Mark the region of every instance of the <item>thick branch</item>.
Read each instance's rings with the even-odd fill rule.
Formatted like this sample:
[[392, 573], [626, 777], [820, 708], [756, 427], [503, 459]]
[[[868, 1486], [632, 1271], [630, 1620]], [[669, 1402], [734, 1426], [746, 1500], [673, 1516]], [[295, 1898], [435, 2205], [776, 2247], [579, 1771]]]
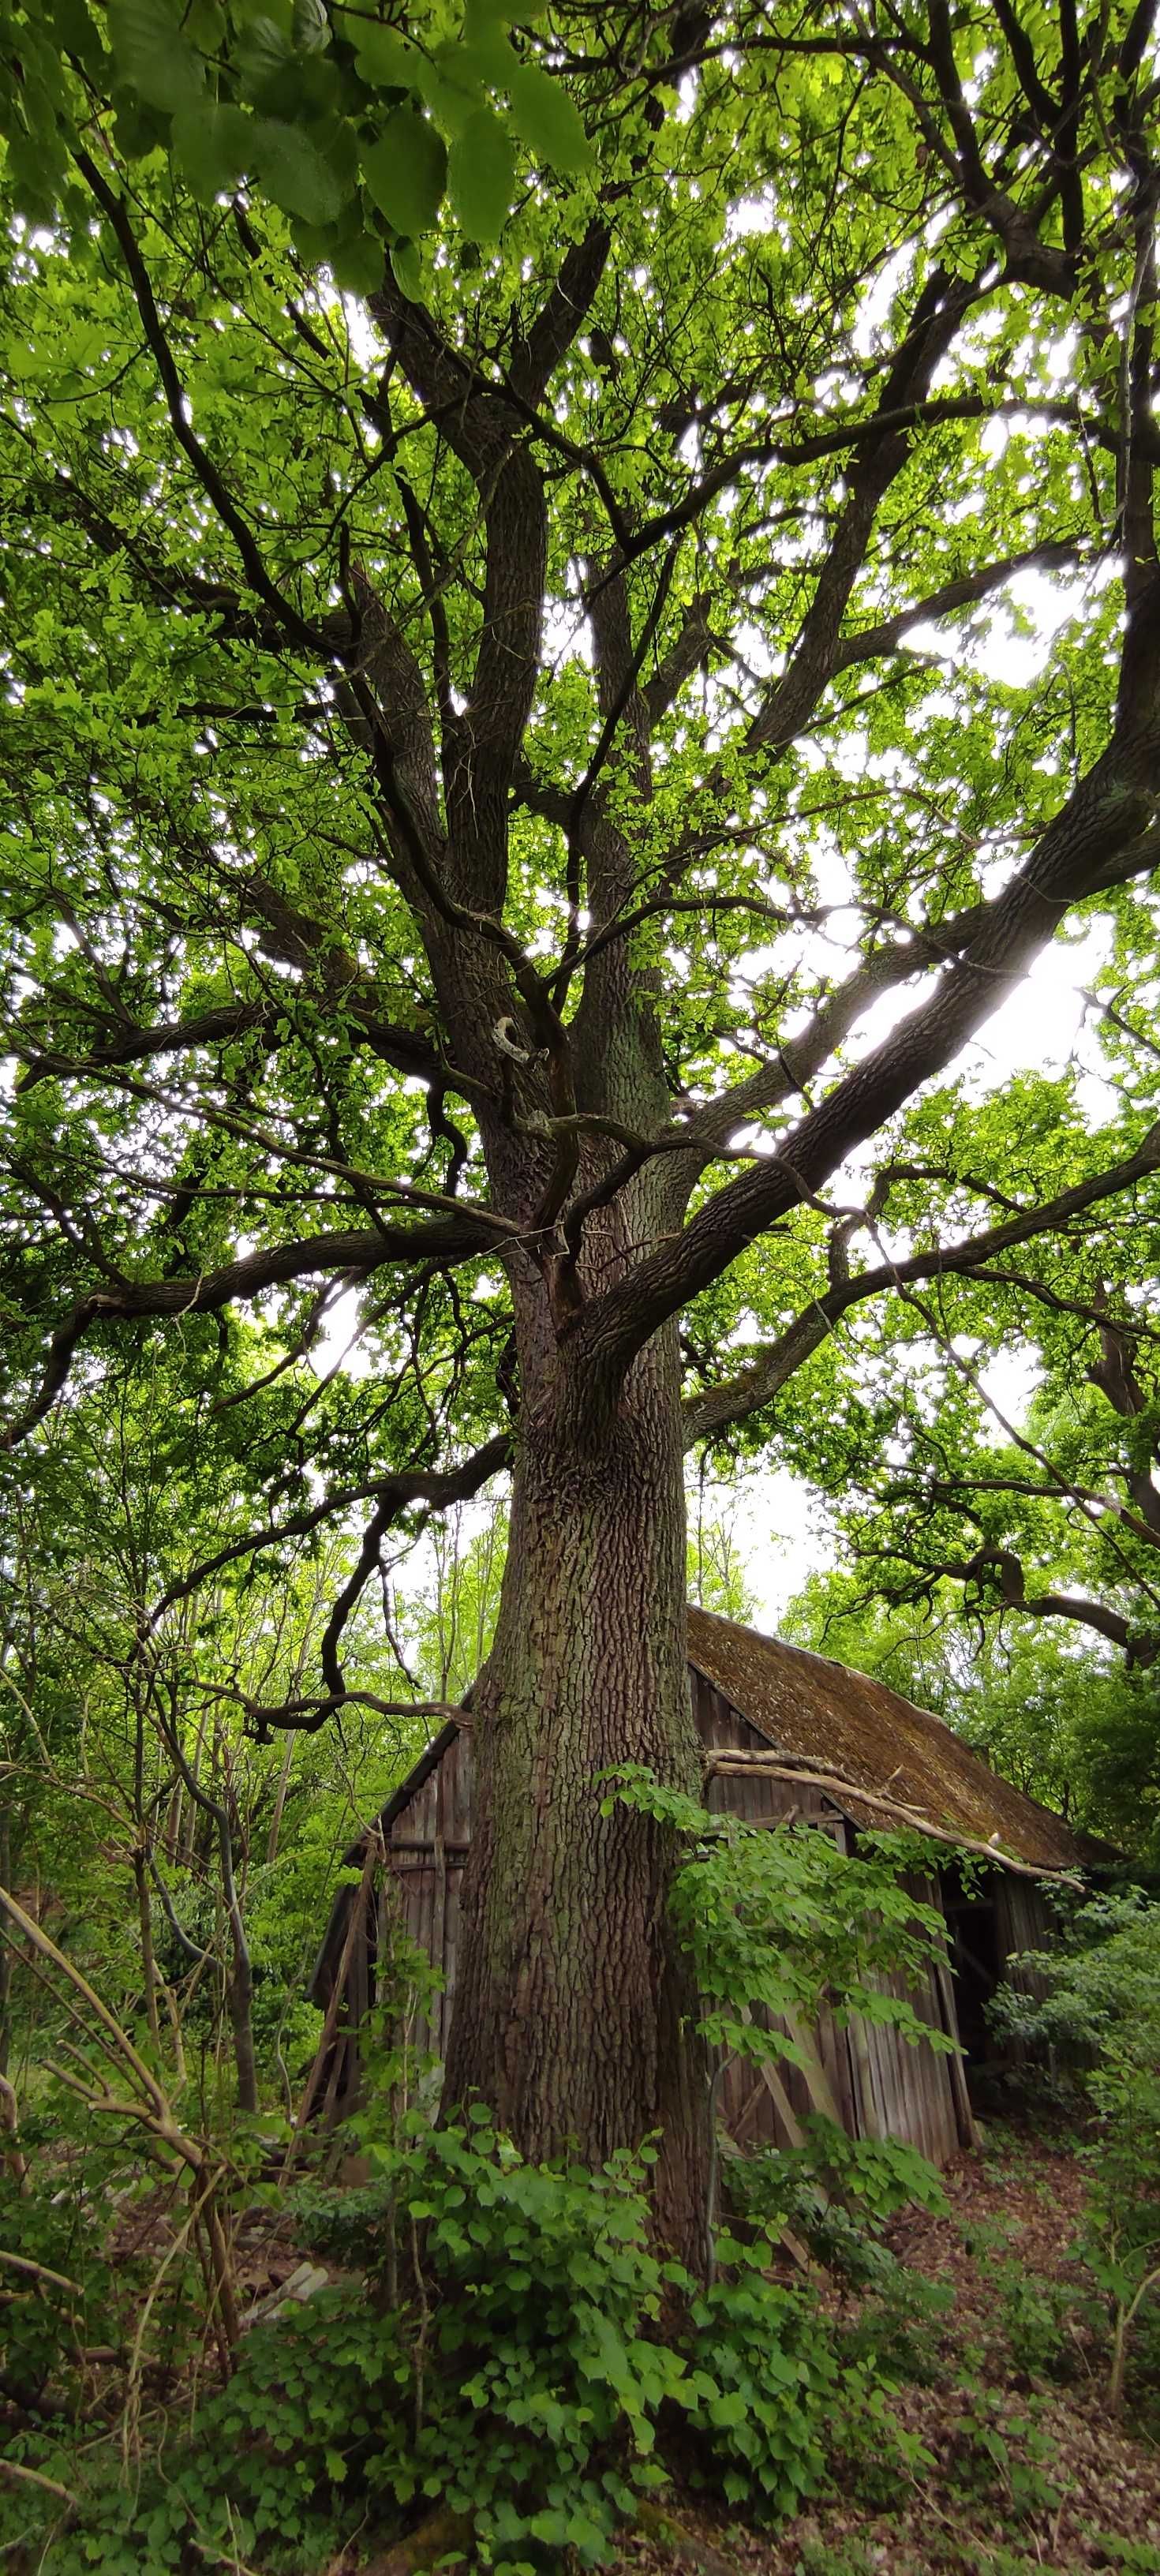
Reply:
[[977, 604], [1021, 571], [1063, 569], [1074, 566], [1082, 554], [1079, 545], [1071, 539], [1046, 542], [950, 581], [923, 600], [914, 601], [891, 618], [842, 638], [837, 646], [831, 677], [863, 661], [894, 651], [909, 629], [921, 623], [935, 622], [961, 608]]
[[991, 1572], [998, 1582], [1003, 1606], [1037, 1618], [1058, 1617], [1090, 1628], [1124, 1651], [1130, 1662], [1147, 1668], [1160, 1652], [1160, 1640], [1138, 1634], [1121, 1614], [1088, 1597], [1053, 1591], [1027, 1596], [1022, 1562], [1012, 1549], [987, 1545], [966, 1565], [939, 1570], [978, 1585]]
[[338, 1651], [342, 1635], [367, 1582], [379, 1563], [382, 1542], [388, 1528], [408, 1502], [421, 1499], [440, 1509], [471, 1499], [490, 1478], [511, 1460], [511, 1440], [501, 1433], [459, 1467], [425, 1479], [427, 1492], [415, 1495], [416, 1478], [387, 1478], [380, 1487], [378, 1504], [365, 1531], [357, 1564], [334, 1604], [320, 1648], [321, 1669], [334, 1705], [346, 1697], [346, 1685]]
[[117, 1289], [94, 1292], [81, 1299], [53, 1337], [40, 1390], [25, 1412], [0, 1437], [0, 1448], [12, 1449], [37, 1426], [65, 1385], [77, 1346], [93, 1327], [103, 1323], [214, 1312], [237, 1299], [251, 1299], [270, 1287], [320, 1272], [355, 1270], [366, 1275], [390, 1263], [435, 1259], [450, 1266], [479, 1255], [502, 1232], [510, 1231], [503, 1219], [471, 1217], [465, 1209], [463, 1222], [406, 1227], [383, 1222], [377, 1229], [318, 1235], [314, 1239], [270, 1246], [199, 1276], [126, 1283]]
[[[332, 1494], [311, 1507], [232, 1540], [168, 1586], [151, 1611], [148, 1625], [155, 1630], [170, 1608], [196, 1591], [232, 1562], [312, 1534], [324, 1524], [370, 1500], [380, 1503], [389, 1490], [400, 1510], [411, 1504], [423, 1504], [435, 1513], [464, 1498], [459, 1489], [460, 1469], [445, 1471], [409, 1467]], [[511, 1464], [511, 1437], [502, 1433], [484, 1446], [470, 1465], [480, 1464], [479, 1484]]]
[[1087, 1209], [1134, 1186], [1160, 1168], [1160, 1125], [1157, 1121], [1134, 1154], [1100, 1174], [971, 1238], [879, 1266], [838, 1282], [805, 1309], [760, 1357], [734, 1378], [693, 1400], [684, 1411], [688, 1446], [760, 1411], [818, 1348], [852, 1306], [918, 1281], [949, 1275], [977, 1276], [989, 1262], [1014, 1246], [1067, 1226]]
[[[129, 1064], [231, 1042], [254, 1033], [276, 1048], [279, 1024], [284, 1027], [292, 1014], [292, 997], [233, 1004], [166, 1025], [144, 1028], [131, 1023], [109, 1034], [102, 1030], [101, 1043], [90, 1053], [75, 1053], [31, 1043], [18, 1022], [9, 1028], [8, 1043], [26, 1065], [19, 1089], [27, 1091], [46, 1078], [79, 1078], [99, 1076]], [[357, 997], [351, 1003], [352, 1013], [372, 1052], [397, 1069], [431, 1081], [455, 1081], [429, 1044], [406, 1027], [379, 1016]]]
[[714, 1753], [706, 1765], [706, 1777], [769, 1778], [818, 1789], [838, 1803], [853, 1799], [900, 1826], [992, 1861], [996, 1865], [1029, 1877], [1059, 1880], [1066, 1875], [1060, 1868], [1023, 1862], [993, 1843], [979, 1841], [933, 1822], [923, 1811], [883, 1793], [877, 1793], [835, 1774], [779, 1759], [774, 1753]]
[[922, 415], [935, 369], [948, 352], [976, 291], [972, 285], [935, 274], [919, 299], [912, 326], [889, 369], [878, 408], [866, 426], [867, 441], [851, 470], [849, 494], [785, 672], [772, 686], [749, 731], [749, 746], [776, 751], [794, 738], [814, 709], [833, 672], [842, 618], [865, 557], [882, 499], [907, 462], [910, 450], [908, 431]]
[[[807, 1087], [875, 1001], [922, 970], [962, 955], [991, 926], [1001, 898], [995, 897], [933, 925], [920, 927], [863, 959], [848, 978], [819, 1005], [809, 1025], [778, 1049], [765, 1066], [705, 1104], [689, 1122], [688, 1135], [709, 1152], [755, 1117]], [[1150, 825], [1095, 874], [1085, 893], [1092, 897], [1160, 866], [1160, 828]]]

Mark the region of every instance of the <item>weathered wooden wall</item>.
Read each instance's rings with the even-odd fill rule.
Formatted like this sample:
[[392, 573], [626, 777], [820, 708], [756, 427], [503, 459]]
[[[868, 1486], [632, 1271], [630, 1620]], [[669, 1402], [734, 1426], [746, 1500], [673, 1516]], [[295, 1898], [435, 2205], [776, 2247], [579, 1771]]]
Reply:
[[[923, 2043], [909, 2043], [896, 2029], [855, 2019], [843, 2027], [828, 2013], [805, 2038], [816, 2050], [840, 2122], [851, 2136], [905, 2138], [938, 2164], [946, 2163], [970, 2138], [963, 2088], [955, 2084], [948, 2055]], [[793, 2126], [816, 2107], [816, 2090], [799, 2067], [784, 2061], [779, 2072], [791, 2115], [789, 2123], [763, 2075], [744, 2060], [734, 2060], [717, 2079], [725, 2123], [740, 2146], [791, 2144]], [[735, 1812], [752, 1823], [801, 1821], [831, 1834], [842, 1851], [855, 1847], [854, 1831], [831, 1800], [811, 1787], [755, 1775], [710, 1779], [706, 1801], [712, 1812]], [[693, 1701], [699, 1733], [708, 1751], [764, 1751], [768, 1741], [694, 1668]], [[921, 2021], [957, 2040], [951, 1982], [928, 1972], [917, 1989], [912, 1979], [886, 1978], [885, 1990], [909, 2000]], [[937, 1901], [937, 1890], [916, 1879], [911, 1888], [917, 1899]]]
[[[415, 2052], [443, 2056], [456, 1980], [462, 1876], [473, 1828], [473, 1775], [470, 1725], [443, 1730], [379, 1819], [387, 1863], [368, 1911], [364, 1934], [352, 1946], [326, 2094], [331, 2107], [348, 2107], [357, 2092], [357, 2031], [376, 1998], [376, 1961], [390, 1946], [390, 1917], [442, 1973], [443, 1988], [411, 2035]], [[770, 2075], [737, 2058], [718, 2069], [717, 2098], [722, 2122], [740, 2146], [787, 2145], [800, 2133], [799, 2123], [825, 2099], [850, 2135], [903, 2137], [943, 2164], [970, 2138], [964, 2088], [945, 2053], [904, 2040], [896, 2030], [856, 2020], [845, 2028], [827, 2013], [812, 2032], [794, 2033], [813, 2061], [811, 2076], [787, 2059]], [[830, 1800], [813, 1788], [755, 1776], [710, 1779], [706, 1795], [710, 1809], [773, 1825], [791, 1818], [832, 1835], [842, 1850], [853, 1846], [854, 1830]], [[693, 1709], [701, 1740], [708, 1751], [768, 1751], [767, 1741], [696, 1669], [691, 1669]], [[951, 1980], [931, 1973], [920, 1986], [887, 1980], [887, 1990], [907, 1995], [921, 2019], [957, 2038]], [[334, 1911], [314, 1978], [314, 1996], [325, 2005], [334, 1988], [357, 1894], [348, 1889]], [[931, 1886], [915, 1881], [914, 1894], [930, 1899]]]
[[434, 1997], [429, 2021], [415, 2031], [415, 2047], [443, 2056], [448, 2033], [458, 1951], [462, 1875], [471, 1837], [473, 1810], [473, 1762], [470, 1729], [462, 1728], [390, 1823], [386, 1837], [393, 1884], [385, 1884], [380, 1895], [381, 1910], [393, 1904], [406, 1934], [429, 1958], [444, 1978], [443, 1990]]
[[1049, 1949], [1056, 1938], [1055, 1919], [1039, 1882], [1003, 1871], [997, 1872], [994, 1893], [998, 1950], [1004, 1972], [1019, 1989], [1040, 1998], [1048, 1991], [1048, 1980], [1032, 1970], [1010, 1968], [1011, 1957], [1023, 1951]]

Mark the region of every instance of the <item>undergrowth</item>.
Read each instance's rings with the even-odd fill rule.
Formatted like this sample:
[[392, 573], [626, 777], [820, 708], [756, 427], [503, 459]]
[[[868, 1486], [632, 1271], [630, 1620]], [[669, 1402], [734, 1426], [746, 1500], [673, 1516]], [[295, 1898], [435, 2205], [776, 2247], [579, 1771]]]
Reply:
[[[370, 2145], [374, 2181], [358, 2192], [302, 2188], [296, 2212], [302, 2239], [364, 2275], [245, 2335], [230, 2383], [202, 2404], [187, 2439], [145, 2470], [131, 2500], [106, 2452], [67, 2512], [47, 2495], [29, 2564], [76, 2576], [96, 2565], [114, 2576], [260, 2561], [271, 2569], [317, 2567], [359, 2522], [395, 2529], [439, 2505], [471, 2522], [472, 2563], [522, 2576], [563, 2563], [599, 2566], [641, 2496], [665, 2485], [674, 2447], [686, 2479], [758, 2523], [790, 2514], [824, 2485], [835, 2452], [877, 2460], [892, 2451], [912, 2465], [915, 2448], [893, 2423], [878, 2355], [846, 2343], [809, 2294], [768, 2278], [772, 2226], [718, 2239], [716, 2279], [705, 2289], [649, 2246], [646, 2158], [616, 2157], [601, 2171], [527, 2164], [480, 2111], [467, 2126], [437, 2131], [413, 2114], [393, 2142]], [[47, 2429], [25, 2436], [18, 2459], [37, 2475], [66, 2483], [65, 2450]], [[38, 2490], [26, 2486], [3, 2534], [15, 2565]]]

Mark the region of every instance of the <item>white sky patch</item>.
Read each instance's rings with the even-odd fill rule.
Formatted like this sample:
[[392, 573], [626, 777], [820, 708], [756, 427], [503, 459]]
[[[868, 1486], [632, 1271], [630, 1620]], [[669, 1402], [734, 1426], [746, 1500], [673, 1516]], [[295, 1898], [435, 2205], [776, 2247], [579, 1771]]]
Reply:
[[1122, 1104], [1113, 1086], [1100, 1074], [1094, 1040], [1085, 1047], [1086, 989], [1091, 987], [1111, 954], [1115, 926], [1103, 918], [1090, 924], [1079, 938], [1058, 938], [1042, 952], [1029, 974], [950, 1067], [952, 1076], [957, 1067], [986, 1091], [998, 1089], [1016, 1073], [1032, 1071], [1058, 1075], [1074, 1060], [1080, 1065], [1079, 1098], [1085, 1117], [1095, 1126], [1105, 1125], [1118, 1115]]
[[374, 1362], [359, 1338], [359, 1291], [351, 1289], [344, 1292], [331, 1307], [310, 1352], [310, 1363], [318, 1377], [324, 1377], [341, 1368], [351, 1379], [364, 1380], [373, 1373]]
[[998, 1446], [1006, 1445], [1008, 1436], [1004, 1423], [1017, 1430], [1023, 1426], [1033, 1396], [1042, 1379], [1042, 1372], [1032, 1354], [1022, 1348], [1005, 1351], [977, 1372], [979, 1383], [989, 1401], [995, 1408], [987, 1435]]
[[822, 1528], [809, 1489], [785, 1467], [748, 1474], [734, 1491], [730, 1534], [755, 1605], [755, 1625], [775, 1632], [786, 1607], [811, 1574], [833, 1562], [833, 1547]]
[[[999, 1089], [1018, 1073], [1061, 1075], [1075, 1058], [1080, 1064], [1080, 1105], [1096, 1125], [1106, 1124], [1119, 1112], [1119, 1097], [1100, 1072], [1094, 1041], [1085, 1046], [1086, 993], [1110, 955], [1114, 932], [1112, 923], [1101, 919], [1087, 926], [1080, 937], [1058, 938], [1040, 953], [1030, 970], [947, 1067], [940, 1081], [964, 1080], [976, 1099]], [[880, 1043], [922, 1003], [912, 992], [887, 993], [857, 1022], [852, 1038], [860, 1055]]]

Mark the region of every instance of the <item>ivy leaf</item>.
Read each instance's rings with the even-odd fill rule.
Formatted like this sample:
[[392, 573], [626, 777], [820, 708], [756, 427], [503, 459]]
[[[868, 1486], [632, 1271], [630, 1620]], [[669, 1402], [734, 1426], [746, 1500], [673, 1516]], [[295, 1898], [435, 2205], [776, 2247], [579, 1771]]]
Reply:
[[205, 85], [205, 65], [181, 32], [176, 13], [164, 0], [115, 0], [108, 15], [118, 75], [151, 107], [173, 112], [193, 102]]
[[374, 202], [400, 236], [413, 236], [424, 232], [436, 221], [447, 178], [448, 156], [445, 145], [429, 121], [409, 107], [400, 107], [388, 117], [379, 140], [363, 151], [363, 167]]
[[275, 203], [287, 213], [313, 225], [325, 225], [336, 220], [347, 195], [334, 168], [300, 128], [274, 119], [255, 119], [252, 128], [253, 168]]
[[172, 120], [171, 139], [173, 150], [195, 196], [206, 205], [232, 189], [251, 163], [257, 129], [255, 120], [241, 108], [202, 101], [177, 113]]
[[538, 65], [513, 60], [506, 77], [515, 128], [522, 140], [556, 171], [566, 175], [576, 175], [591, 164], [592, 148], [577, 107], [561, 82]]
[[511, 206], [515, 177], [515, 157], [512, 142], [497, 114], [487, 108], [475, 111], [451, 146], [448, 164], [448, 188], [453, 210], [468, 239], [487, 243], [498, 238]]

